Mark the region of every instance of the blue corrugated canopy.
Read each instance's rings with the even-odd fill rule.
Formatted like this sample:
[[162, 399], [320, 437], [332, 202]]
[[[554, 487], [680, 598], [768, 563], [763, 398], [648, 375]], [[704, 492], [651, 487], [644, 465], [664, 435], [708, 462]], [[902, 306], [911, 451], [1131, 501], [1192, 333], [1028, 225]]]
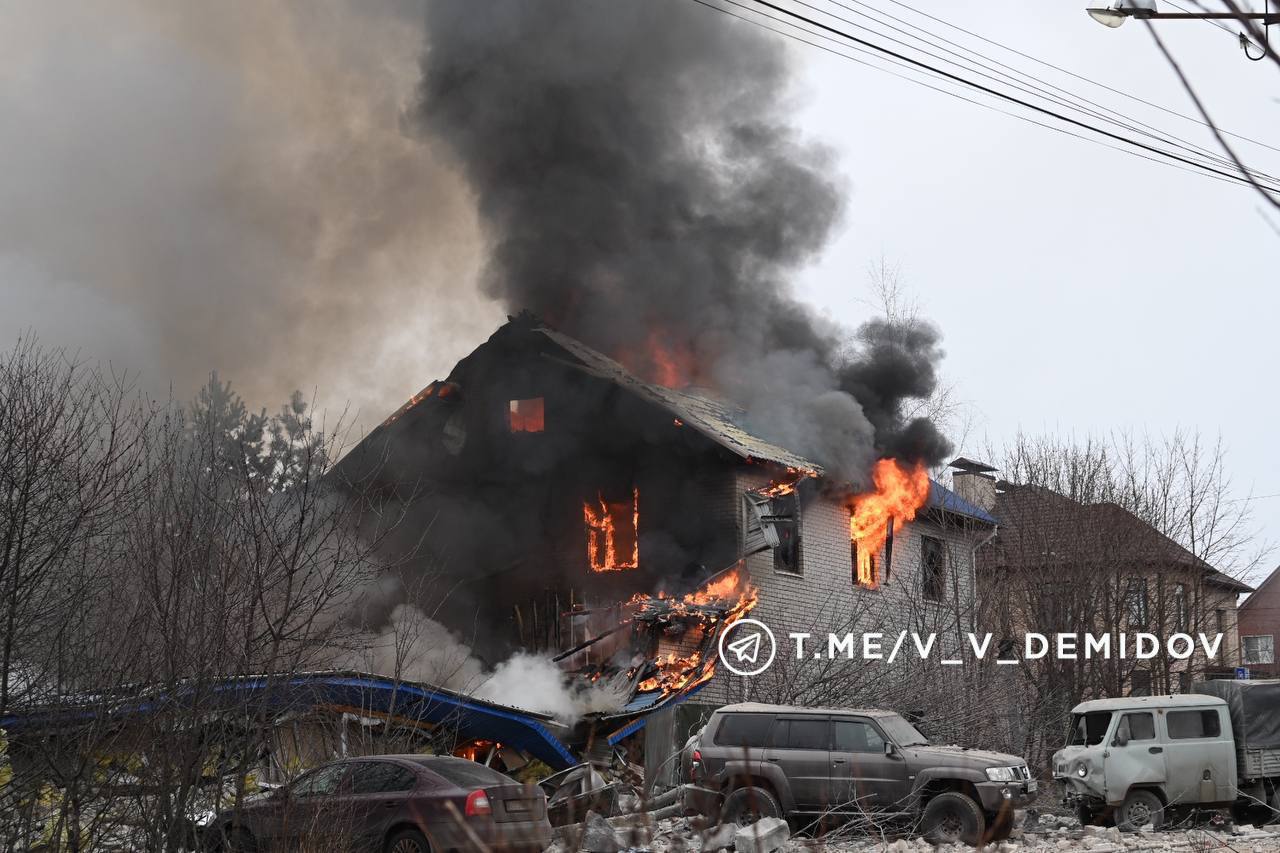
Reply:
[[559, 770], [580, 762], [551, 729], [558, 727], [549, 716], [480, 700], [429, 685], [355, 672], [331, 672], [272, 676], [230, 678], [211, 683], [181, 685], [172, 691], [146, 690], [137, 695], [83, 700], [78, 706], [15, 711], [0, 719], [0, 728], [19, 736], [24, 731], [69, 727], [102, 720], [125, 723], [129, 718], [187, 706], [194, 702], [211, 710], [231, 710], [249, 707], [277, 712], [304, 711], [331, 706], [418, 723], [453, 725], [463, 739], [489, 739], [523, 750]]

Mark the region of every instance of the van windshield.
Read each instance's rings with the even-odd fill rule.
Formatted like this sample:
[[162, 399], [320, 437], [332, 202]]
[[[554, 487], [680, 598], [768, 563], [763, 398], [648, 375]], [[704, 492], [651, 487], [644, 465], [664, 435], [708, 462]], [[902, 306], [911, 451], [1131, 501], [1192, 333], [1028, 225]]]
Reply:
[[1106, 711], [1100, 711], [1073, 715], [1072, 727], [1068, 742], [1068, 746], [1091, 746], [1099, 744], [1103, 741], [1110, 724], [1112, 712]]
[[929, 743], [928, 739], [902, 717], [896, 714], [892, 714], [876, 718], [876, 720], [887, 735], [898, 745], [903, 747], [917, 745], [925, 745]]

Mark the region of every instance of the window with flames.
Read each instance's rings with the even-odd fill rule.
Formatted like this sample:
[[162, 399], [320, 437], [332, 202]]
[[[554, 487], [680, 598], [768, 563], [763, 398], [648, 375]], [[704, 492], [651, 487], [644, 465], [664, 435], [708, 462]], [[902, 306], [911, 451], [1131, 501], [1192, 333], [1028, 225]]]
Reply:
[[638, 489], [632, 488], [629, 497], [611, 502], [599, 491], [595, 498], [584, 501], [583, 508], [586, 548], [589, 568], [595, 572], [621, 571], [637, 568], [639, 563], [638, 530], [639, 512]]
[[540, 397], [526, 399], [514, 400], [509, 401], [508, 416], [508, 425], [511, 433], [540, 433], [544, 431], [544, 399]]

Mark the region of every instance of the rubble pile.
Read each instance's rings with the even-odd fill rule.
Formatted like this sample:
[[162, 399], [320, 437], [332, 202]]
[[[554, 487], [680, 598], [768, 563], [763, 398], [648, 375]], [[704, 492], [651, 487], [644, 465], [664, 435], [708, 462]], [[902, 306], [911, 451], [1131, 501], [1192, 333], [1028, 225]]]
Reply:
[[[572, 853], [583, 850], [601, 853], [717, 853], [722, 850], [740, 853], [971, 853], [974, 848], [958, 844], [936, 847], [918, 836], [897, 837], [887, 832], [883, 837], [815, 837], [791, 835], [785, 822], [765, 818], [758, 825], [706, 827], [696, 819], [677, 817], [648, 821], [625, 818], [604, 819], [591, 815], [588, 832], [561, 832], [547, 853]], [[1081, 826], [1073, 818], [1044, 814], [1023, 823], [1009, 839], [985, 847], [993, 853], [1066, 853], [1077, 850], [1092, 853], [1169, 852], [1280, 853], [1280, 825], [1260, 826], [1248, 825], [1151, 830], [1123, 833], [1113, 827]]]

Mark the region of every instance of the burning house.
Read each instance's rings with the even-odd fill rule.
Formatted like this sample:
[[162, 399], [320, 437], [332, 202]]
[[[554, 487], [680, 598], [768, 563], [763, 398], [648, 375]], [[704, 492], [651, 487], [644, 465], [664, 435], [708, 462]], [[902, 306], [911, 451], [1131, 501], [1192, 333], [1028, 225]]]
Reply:
[[[590, 715], [590, 735], [616, 744], [645, 725], [647, 714], [698, 694], [698, 704], [717, 704], [753, 695], [749, 680], [716, 670], [715, 642], [724, 626], [749, 611], [782, 637], [791, 631], [957, 628], [974, 607], [973, 550], [994, 529], [991, 516], [929, 480], [924, 466], [884, 458], [874, 466], [872, 485], [861, 490], [827, 476], [817, 463], [744, 429], [748, 413], [706, 389], [676, 388], [642, 380], [617, 362], [526, 313], [510, 320], [443, 378], [431, 383], [374, 431], [338, 465], [337, 476], [376, 482], [382, 493], [412, 495], [400, 542], [411, 558], [396, 560], [404, 589], [415, 595], [414, 576], [432, 577], [427, 594], [448, 590], [443, 606], [431, 601], [431, 610], [491, 661], [530, 651], [549, 656], [571, 680], [612, 683], [620, 692], [617, 707]], [[501, 698], [520, 707], [521, 695]]]

